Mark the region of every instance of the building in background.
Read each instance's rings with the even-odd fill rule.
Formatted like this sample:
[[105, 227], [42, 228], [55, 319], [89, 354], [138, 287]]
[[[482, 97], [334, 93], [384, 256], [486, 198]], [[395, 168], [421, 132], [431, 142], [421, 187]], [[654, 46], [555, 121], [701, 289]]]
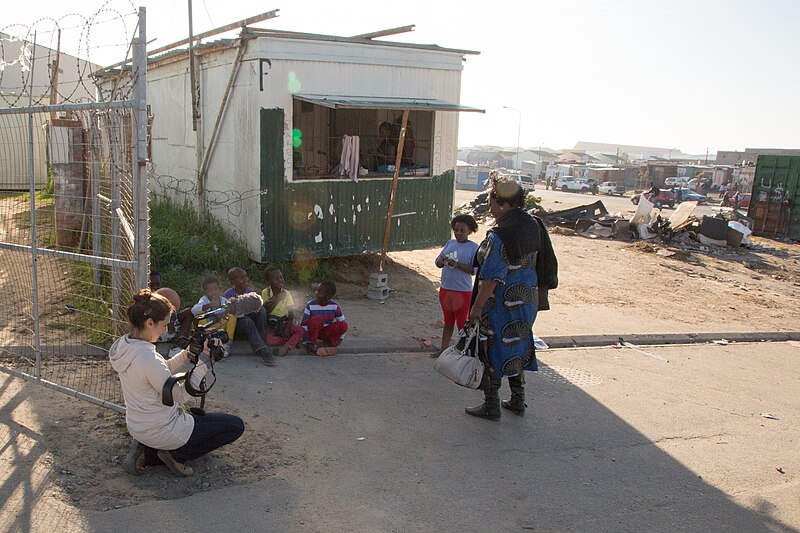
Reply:
[[[21, 107], [29, 105], [29, 100], [35, 105], [47, 105], [67, 102], [75, 103], [96, 101], [96, 92], [90, 75], [100, 66], [69, 54], [37, 44], [0, 32], [0, 107]], [[33, 117], [34, 125], [33, 167], [34, 171], [34, 186], [38, 189], [44, 187], [48, 179], [48, 165], [67, 157], [61, 150], [52, 149], [56, 146], [65, 146], [62, 137], [66, 135], [60, 126], [68, 117], [61, 113], [35, 113]], [[13, 190], [29, 190], [29, 150], [6, 150], [2, 157], [0, 172], [0, 189]], [[21, 120], [22, 115], [0, 115], [0, 146], [12, 146], [27, 141], [27, 117]]]
[[716, 156], [716, 164], [723, 165], [740, 165], [746, 162], [756, 163], [759, 155], [777, 155], [796, 156], [800, 155], [800, 149], [787, 149], [765, 148], [747, 148], [743, 151], [717, 151]]

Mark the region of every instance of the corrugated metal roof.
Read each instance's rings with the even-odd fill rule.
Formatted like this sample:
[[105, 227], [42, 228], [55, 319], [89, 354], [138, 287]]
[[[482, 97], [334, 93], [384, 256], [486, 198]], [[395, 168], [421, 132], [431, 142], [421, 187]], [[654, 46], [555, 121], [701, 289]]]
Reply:
[[295, 94], [294, 97], [300, 100], [335, 109], [398, 109], [438, 111], [486, 112], [483, 110], [435, 99], [391, 97], [345, 96], [302, 94]]

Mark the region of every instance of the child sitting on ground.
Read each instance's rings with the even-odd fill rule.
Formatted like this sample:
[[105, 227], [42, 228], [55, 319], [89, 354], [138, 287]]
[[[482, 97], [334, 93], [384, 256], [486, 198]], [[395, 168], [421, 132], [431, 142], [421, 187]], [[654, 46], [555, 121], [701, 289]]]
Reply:
[[293, 299], [291, 293], [284, 289], [285, 281], [281, 270], [276, 267], [269, 267], [264, 272], [264, 280], [269, 286], [262, 291], [263, 306], [267, 313], [267, 345], [277, 347], [276, 355], [285, 356], [301, 342], [305, 333], [303, 328], [294, 324]]
[[[217, 278], [213, 277], [208, 277], [202, 281], [202, 286], [204, 294], [199, 300], [191, 309], [191, 313], [195, 317], [203, 313], [223, 307], [226, 303], [227, 299], [221, 295], [221, 287]], [[224, 357], [229, 357], [231, 342], [235, 334], [237, 317], [230, 315], [223, 319], [224, 323], [219, 325], [228, 333], [229, 342], [223, 345], [223, 353]]]
[[[305, 307], [301, 324], [306, 334], [304, 342], [309, 352], [316, 355], [323, 356], [335, 355], [338, 347], [341, 343], [348, 328], [348, 324], [338, 303], [332, 300], [336, 293], [336, 284], [331, 281], [322, 281], [315, 290], [315, 299], [308, 302]], [[325, 341], [329, 346], [318, 346], [319, 341]]]
[[[267, 317], [265, 309], [261, 306], [258, 312], [237, 316], [236, 330], [237, 334], [246, 336], [254, 354], [260, 356], [265, 365], [274, 366], [276, 362], [275, 357], [265, 343], [266, 335], [266, 323]], [[233, 267], [227, 273], [232, 286], [221, 295], [229, 299], [241, 295], [256, 292], [249, 284], [249, 278], [245, 270], [239, 267]]]

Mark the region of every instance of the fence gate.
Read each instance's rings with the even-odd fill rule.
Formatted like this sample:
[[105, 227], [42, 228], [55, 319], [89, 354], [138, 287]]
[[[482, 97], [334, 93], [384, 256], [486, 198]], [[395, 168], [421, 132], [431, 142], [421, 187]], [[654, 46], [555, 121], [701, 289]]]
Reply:
[[[33, 94], [42, 81], [29, 76], [27, 96], [19, 99], [19, 107], [0, 108], [0, 318], [0, 370], [95, 403], [123, 412], [120, 383], [108, 360], [107, 351], [114, 338], [128, 330], [125, 309], [134, 289], [148, 285], [148, 221], [146, 71], [145, 10], [140, 8], [131, 66], [123, 68], [108, 101], [37, 106]], [[29, 72], [36, 72], [35, 38]]]

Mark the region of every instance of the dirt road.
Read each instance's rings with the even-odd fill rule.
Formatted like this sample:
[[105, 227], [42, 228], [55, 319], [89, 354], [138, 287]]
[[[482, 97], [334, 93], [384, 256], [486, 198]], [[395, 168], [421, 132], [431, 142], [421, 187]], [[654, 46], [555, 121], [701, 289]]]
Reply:
[[245, 419], [248, 431], [240, 442], [195, 462], [195, 476], [177, 480], [164, 468], [152, 467], [141, 478], [124, 475], [114, 457], [124, 453], [124, 440], [99, 409], [0, 375], [0, 465], [0, 519], [5, 531], [273, 531], [277, 532], [380, 531], [730, 531], [734, 532], [791, 531], [800, 528], [800, 461], [797, 455], [800, 389], [794, 365], [800, 349], [788, 343], [648, 348], [658, 359], [630, 349], [563, 350], [540, 353], [542, 371], [526, 375], [529, 409], [525, 419], [505, 413], [499, 423], [467, 418], [462, 408], [480, 401], [480, 393], [456, 387], [433, 372], [427, 355], [347, 356], [333, 358], [289, 357], [270, 369], [247, 357], [231, 359], [218, 371], [220, 382], [209, 401], [214, 409], [232, 409]]

